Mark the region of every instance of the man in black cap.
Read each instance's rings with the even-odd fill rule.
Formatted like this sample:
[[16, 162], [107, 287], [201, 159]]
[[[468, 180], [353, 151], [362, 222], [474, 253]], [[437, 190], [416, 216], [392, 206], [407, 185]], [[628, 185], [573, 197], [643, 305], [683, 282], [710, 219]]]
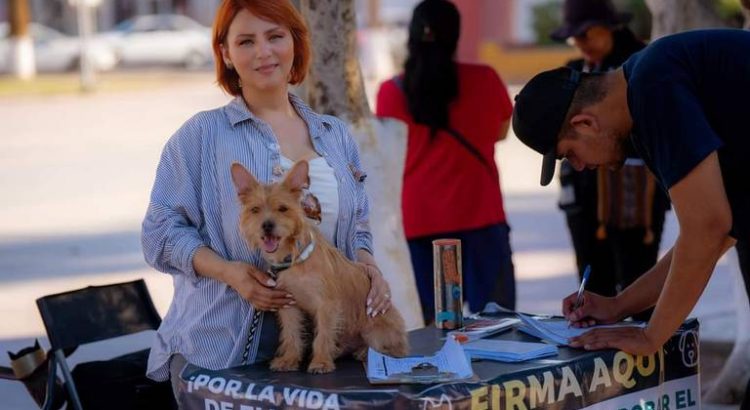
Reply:
[[[567, 160], [560, 164], [560, 189], [559, 207], [564, 212], [575, 252], [579, 279], [588, 265], [593, 273], [587, 283], [587, 289], [602, 296], [613, 296], [636, 280], [656, 262], [664, 223], [665, 213], [669, 206], [669, 201], [664, 192], [656, 189], [653, 175], [648, 171], [643, 161], [632, 160], [620, 170], [601, 169], [576, 171]], [[563, 7], [563, 24], [551, 33], [551, 38], [558, 41], [568, 41], [580, 51], [582, 58], [569, 61], [566, 66], [582, 72], [605, 72], [619, 68], [631, 55], [646, 47], [625, 24], [633, 17], [628, 13], [618, 13], [610, 0], [565, 0]], [[634, 315], [636, 320], [649, 320], [651, 309]]]
[[556, 159], [565, 157], [577, 170], [600, 167], [616, 168], [622, 165], [632, 145], [670, 195], [680, 229], [675, 245], [653, 268], [617, 296], [609, 298], [586, 292], [579, 308], [575, 309], [575, 294], [563, 300], [563, 314], [577, 326], [610, 323], [655, 305], [653, 315], [646, 328], [595, 329], [572, 341], [572, 346], [590, 349], [615, 348], [634, 354], [650, 354], [660, 349], [690, 313], [707, 283], [718, 259], [732, 246], [736, 245], [747, 290], [750, 295], [748, 264], [750, 232], [750, 185], [747, 161], [750, 156], [750, 124], [748, 120], [750, 87], [750, 32], [738, 30], [701, 30], [663, 37], [633, 56], [620, 69], [602, 74], [587, 74], [564, 68], [544, 72], [533, 78], [517, 96], [513, 119], [514, 132], [527, 145], [543, 155], [541, 183], [546, 186], [553, 177]]

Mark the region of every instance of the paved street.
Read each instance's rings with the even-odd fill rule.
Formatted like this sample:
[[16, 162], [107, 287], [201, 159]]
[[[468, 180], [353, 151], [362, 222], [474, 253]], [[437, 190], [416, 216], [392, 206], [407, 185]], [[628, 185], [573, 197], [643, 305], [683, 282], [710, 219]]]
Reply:
[[[117, 91], [88, 95], [70, 95], [0, 99], [0, 302], [0, 365], [8, 365], [6, 350], [14, 351], [31, 344], [36, 337], [43, 339], [44, 330], [34, 302], [40, 296], [90, 285], [103, 284], [145, 277], [159, 312], [165, 313], [172, 295], [171, 277], [153, 271], [143, 262], [139, 239], [140, 222], [145, 210], [157, 162], [164, 142], [185, 120], [198, 111], [222, 105], [228, 98], [214, 85], [212, 74], [195, 73], [176, 79], [165, 78], [163, 84], [131, 91]], [[511, 136], [508, 141], [499, 144], [498, 155], [509, 221], [513, 228], [512, 239], [518, 284], [519, 310], [543, 313], [559, 313], [560, 299], [577, 288], [573, 256], [562, 214], [556, 208], [556, 187], [542, 189], [538, 186], [540, 158]], [[734, 280], [729, 262], [722, 260], [694, 314], [701, 320], [701, 337], [706, 340], [734, 340], [733, 294]], [[34, 405], [20, 384], [0, 381], [0, 406], [4, 409], [32, 409]], [[75, 354], [80, 358], [107, 357], [118, 353], [112, 349], [95, 346]], [[675, 235], [675, 218], [669, 215], [662, 248], [672, 245]], [[148, 344], [147, 336], [135, 338], [137, 343]], [[120, 343], [131, 345], [132, 338]]]

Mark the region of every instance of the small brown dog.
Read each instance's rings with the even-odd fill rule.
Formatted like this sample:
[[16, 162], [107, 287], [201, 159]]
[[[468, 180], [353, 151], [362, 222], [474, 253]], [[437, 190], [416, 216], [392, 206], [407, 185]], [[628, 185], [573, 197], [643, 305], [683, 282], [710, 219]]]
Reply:
[[311, 373], [326, 373], [335, 370], [334, 360], [343, 354], [351, 353], [362, 361], [366, 356], [368, 347], [393, 356], [404, 356], [409, 352], [404, 320], [396, 308], [392, 307], [384, 314], [371, 318], [366, 313], [366, 299], [371, 285], [364, 265], [350, 261], [324, 239], [317, 229], [308, 223], [300, 201], [303, 188], [308, 185], [308, 162], [300, 161], [295, 164], [281, 183], [262, 185], [239, 163], [232, 164], [231, 173], [241, 203], [240, 230], [251, 248], [261, 249], [263, 257], [274, 267], [283, 265], [286, 269], [278, 273], [277, 285], [293, 295], [296, 305], [280, 309], [277, 314], [281, 325], [280, 346], [270, 366], [273, 371], [294, 371], [299, 369], [305, 352], [306, 316], [310, 317], [315, 328], [311, 362], [306, 370]]

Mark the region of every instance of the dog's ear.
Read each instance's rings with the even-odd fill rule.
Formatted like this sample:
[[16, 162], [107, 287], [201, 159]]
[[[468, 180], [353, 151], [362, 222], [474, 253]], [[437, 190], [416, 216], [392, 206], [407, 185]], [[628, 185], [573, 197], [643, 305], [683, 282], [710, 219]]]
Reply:
[[304, 160], [300, 160], [294, 164], [287, 174], [282, 184], [289, 189], [296, 192], [308, 187], [309, 187], [309, 177], [308, 173], [309, 167], [308, 162]]
[[258, 182], [247, 169], [238, 162], [234, 162], [231, 166], [231, 173], [232, 179], [238, 194], [242, 194], [250, 192], [255, 189], [259, 186]]

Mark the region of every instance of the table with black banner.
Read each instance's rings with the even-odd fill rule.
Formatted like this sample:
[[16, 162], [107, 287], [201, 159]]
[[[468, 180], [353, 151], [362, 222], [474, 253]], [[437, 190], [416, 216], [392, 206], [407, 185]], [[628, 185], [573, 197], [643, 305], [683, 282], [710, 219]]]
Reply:
[[[588, 351], [561, 347], [558, 356], [512, 364], [481, 360], [471, 362], [478, 381], [420, 385], [371, 385], [367, 380], [363, 364], [352, 359], [338, 360], [336, 372], [323, 375], [310, 375], [304, 372], [282, 373], [270, 372], [267, 363], [214, 371], [188, 365], [183, 371], [177, 397], [182, 409], [203, 410], [314, 409], [355, 409], [370, 408], [393, 409], [500, 409], [516, 410], [537, 409], [663, 410], [700, 408], [698, 321], [690, 318], [658, 353], [650, 356], [635, 356], [614, 350]], [[431, 355], [444, 344], [444, 332], [434, 328], [424, 328], [410, 332], [412, 355]], [[494, 337], [510, 340], [539, 341], [514, 329]]]

